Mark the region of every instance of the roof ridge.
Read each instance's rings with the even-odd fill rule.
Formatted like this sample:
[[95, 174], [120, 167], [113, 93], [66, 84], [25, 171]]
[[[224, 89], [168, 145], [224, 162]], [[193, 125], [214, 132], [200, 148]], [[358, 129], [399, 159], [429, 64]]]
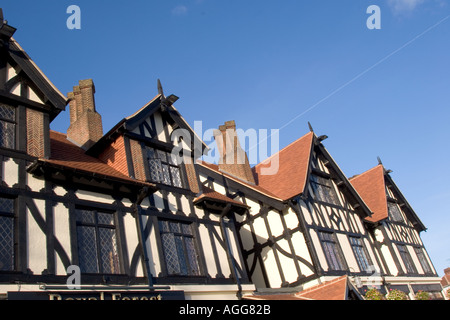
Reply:
[[302, 140], [312, 134], [314, 134], [314, 132], [308, 132], [308, 133], [297, 139], [286, 146], [277, 152], [259, 163], [252, 167], [252, 169], [257, 169], [255, 168], [261, 165], [262, 165], [276, 155], [281, 153], [282, 152], [286, 151], [286, 150]]

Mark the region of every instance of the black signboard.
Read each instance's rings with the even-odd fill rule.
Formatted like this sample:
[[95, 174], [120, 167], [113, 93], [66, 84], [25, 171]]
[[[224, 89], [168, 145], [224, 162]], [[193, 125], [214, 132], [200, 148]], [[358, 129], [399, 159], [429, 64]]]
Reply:
[[53, 292], [48, 291], [32, 292], [8, 292], [7, 300], [11, 300], [117, 300], [181, 300], [185, 299], [184, 291], [84, 291], [73, 290], [69, 291]]

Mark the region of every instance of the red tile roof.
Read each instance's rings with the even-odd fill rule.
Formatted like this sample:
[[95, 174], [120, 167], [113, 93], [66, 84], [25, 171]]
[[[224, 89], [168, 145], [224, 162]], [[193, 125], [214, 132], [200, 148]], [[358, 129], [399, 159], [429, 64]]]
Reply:
[[205, 186], [202, 186], [202, 192], [199, 196], [194, 199], [194, 204], [198, 203], [204, 200], [211, 200], [220, 202], [225, 203], [230, 203], [230, 204], [245, 208], [249, 207], [243, 203], [230, 198], [211, 189]]
[[86, 155], [84, 150], [68, 140], [65, 134], [50, 130], [50, 134], [51, 154], [50, 159], [39, 159], [40, 162], [55, 166], [77, 171], [84, 174], [98, 175], [115, 180], [119, 180], [130, 183], [152, 186], [154, 185], [137, 181], [119, 172], [97, 158]]
[[338, 278], [319, 284], [296, 293], [280, 294], [255, 294], [242, 297], [249, 300], [347, 300], [348, 294], [348, 279], [347, 274]]
[[[283, 200], [289, 199], [304, 192], [306, 186], [306, 182], [310, 160], [314, 135], [313, 131], [308, 133], [283, 149], [276, 154], [257, 165], [253, 169], [257, 183], [261, 187], [268, 190]], [[275, 174], [271, 175], [263, 174], [264, 167], [269, 166], [271, 160], [274, 160], [277, 155], [279, 163], [278, 170]]]
[[371, 217], [367, 217], [366, 220], [373, 222], [377, 222], [384, 219], [388, 218], [388, 211], [384, 173], [384, 169], [381, 164], [357, 176], [350, 178], [349, 180], [369, 208], [373, 213]]

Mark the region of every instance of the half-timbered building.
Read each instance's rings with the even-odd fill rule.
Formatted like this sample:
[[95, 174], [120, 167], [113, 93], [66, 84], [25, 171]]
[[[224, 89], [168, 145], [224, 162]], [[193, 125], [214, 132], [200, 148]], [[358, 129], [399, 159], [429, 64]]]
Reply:
[[[239, 233], [241, 246], [248, 274], [260, 293], [247, 298], [260, 299], [282, 293], [297, 292], [294, 296], [299, 297], [298, 291], [315, 287], [322, 288], [324, 284], [346, 275], [348, 279], [346, 289], [354, 292], [353, 298], [361, 297], [366, 289], [375, 286], [385, 293], [388, 289], [412, 286], [413, 290], [435, 291], [438, 279], [419, 236], [425, 228], [388, 175], [376, 199], [367, 198], [374, 195], [373, 175], [364, 174], [351, 180], [347, 179], [322, 143], [326, 136], [316, 136], [311, 127], [311, 131], [264, 161], [251, 168], [246, 158], [239, 162], [227, 161], [233, 153], [238, 154], [243, 152], [238, 141], [234, 121], [229, 121], [220, 127], [216, 136], [221, 156], [218, 165], [204, 162], [198, 164], [202, 184], [234, 200], [241, 202], [250, 208], [245, 214], [233, 217]], [[380, 222], [387, 217], [388, 203], [390, 209], [395, 204], [398, 215], [395, 222]], [[264, 170], [274, 165], [275, 161], [277, 170], [267, 175]], [[357, 182], [364, 180], [366, 189], [361, 191]], [[226, 140], [233, 150], [226, 150], [222, 147], [228, 144], [220, 140]], [[379, 206], [385, 206], [383, 217], [378, 210]], [[272, 293], [264, 296], [261, 292]], [[380, 240], [385, 235], [386, 241]]]
[[[234, 121], [227, 121], [215, 134], [221, 161], [216, 164], [198, 160], [209, 149], [173, 105], [179, 97], [165, 95], [158, 80], [158, 94], [144, 106], [121, 120], [105, 134], [95, 102], [95, 87], [92, 79], [80, 80], [66, 96], [55, 87], [12, 36], [16, 30], [4, 21], [0, 11], [0, 298], [17, 299], [117, 299], [121, 298], [152, 299], [267, 299], [272, 298], [301, 299], [361, 299], [365, 288], [375, 284], [383, 288], [408, 288], [411, 295], [418, 290], [434, 291], [438, 278], [420, 237], [425, 228], [384, 168], [379, 166], [351, 179], [347, 178], [323, 145], [326, 136], [318, 136], [312, 131], [252, 168], [245, 152], [240, 146]], [[70, 122], [66, 133], [50, 130], [51, 122], [69, 106]]]
[[390, 175], [391, 171], [384, 168], [380, 160], [377, 166], [359, 175], [353, 177], [349, 180], [371, 209], [374, 215], [365, 219], [371, 222], [371, 235], [375, 244], [375, 248], [380, 259], [381, 272], [387, 290], [397, 289], [403, 291], [412, 298], [420, 290], [428, 292], [435, 298], [442, 298], [441, 290], [436, 271], [421, 239], [420, 232], [425, 231], [425, 227]]
[[[66, 97], [45, 76], [12, 36], [16, 30], [2, 20], [0, 58], [0, 295], [10, 298], [26, 297], [17, 293], [25, 292], [35, 298], [105, 298], [108, 291], [108, 298], [129, 297], [131, 293], [137, 298], [235, 299], [255, 289], [248, 279], [240, 252], [234, 225], [228, 222], [229, 212], [242, 213], [245, 206], [199, 188], [193, 155], [201, 154], [206, 146], [196, 135], [172, 104], [178, 99], [173, 95], [165, 97], [159, 84], [159, 94], [135, 113], [121, 120], [107, 134], [103, 133], [101, 115], [95, 110], [95, 86], [91, 79], [81, 80]], [[70, 111], [70, 124], [66, 134], [50, 130], [50, 123], [68, 104]]]

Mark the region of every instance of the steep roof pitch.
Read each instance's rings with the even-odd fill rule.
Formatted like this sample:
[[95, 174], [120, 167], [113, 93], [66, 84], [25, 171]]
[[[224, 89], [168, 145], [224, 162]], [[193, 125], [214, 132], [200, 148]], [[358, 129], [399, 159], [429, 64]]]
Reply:
[[[261, 187], [268, 190], [283, 200], [289, 199], [304, 192], [306, 185], [310, 160], [314, 138], [314, 133], [310, 132], [281, 150], [275, 155], [256, 165], [253, 169], [257, 183]], [[276, 159], [275, 156], [278, 156], [278, 170], [274, 175], [263, 174], [264, 168], [269, 165], [270, 161]]]
[[369, 207], [373, 213], [372, 217], [367, 217], [366, 220], [372, 222], [378, 222], [384, 219], [387, 219], [389, 215], [388, 206], [388, 201], [386, 193], [386, 185], [389, 185], [391, 189], [396, 195], [399, 202], [404, 204], [405, 213], [407, 217], [413, 224], [418, 231], [423, 231], [427, 229], [414, 211], [389, 175], [385, 170], [383, 165], [380, 164], [375, 167], [361, 174], [349, 179], [350, 183], [352, 184], [364, 201]]
[[350, 178], [349, 180], [356, 190], [373, 213], [371, 217], [367, 217], [366, 220], [373, 222], [377, 222], [388, 218], [388, 211], [384, 173], [384, 169], [381, 164], [357, 176]]

